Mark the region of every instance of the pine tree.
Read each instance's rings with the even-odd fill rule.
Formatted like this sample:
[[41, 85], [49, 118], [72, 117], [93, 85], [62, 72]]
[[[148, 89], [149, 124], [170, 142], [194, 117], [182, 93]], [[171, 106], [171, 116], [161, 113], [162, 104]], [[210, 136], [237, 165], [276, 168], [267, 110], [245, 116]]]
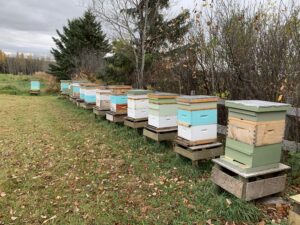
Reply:
[[[56, 63], [49, 65], [49, 72], [54, 75], [59, 79], [71, 79], [73, 75], [85, 71], [89, 74], [86, 75], [88, 76], [92, 75], [89, 73], [96, 73], [96, 71], [91, 71], [91, 66], [82, 61], [93, 61], [93, 63], [97, 63], [97, 61], [101, 60], [101, 56], [109, 51], [110, 48], [108, 42], [105, 35], [102, 30], [101, 24], [97, 21], [91, 10], [85, 12], [84, 17], [71, 20], [68, 21], [68, 25], [63, 27], [62, 33], [57, 30], [58, 38], [52, 37], [57, 47], [50, 50], [55, 59]], [[90, 60], [87, 58], [92, 56], [96, 57], [95, 60]]]

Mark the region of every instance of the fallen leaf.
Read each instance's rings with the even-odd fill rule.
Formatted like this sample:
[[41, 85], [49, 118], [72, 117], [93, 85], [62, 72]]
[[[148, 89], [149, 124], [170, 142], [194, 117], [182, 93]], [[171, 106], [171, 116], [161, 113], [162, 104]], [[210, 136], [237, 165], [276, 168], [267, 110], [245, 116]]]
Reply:
[[226, 198], [227, 205], [230, 206], [232, 204], [231, 200], [227, 199]]

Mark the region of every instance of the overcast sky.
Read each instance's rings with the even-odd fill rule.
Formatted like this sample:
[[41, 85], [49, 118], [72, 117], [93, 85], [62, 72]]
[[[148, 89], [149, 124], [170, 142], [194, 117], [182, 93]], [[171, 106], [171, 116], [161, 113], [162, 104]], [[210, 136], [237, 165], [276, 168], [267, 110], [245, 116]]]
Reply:
[[[50, 55], [50, 50], [53, 45], [52, 36], [56, 36], [56, 29], [60, 29], [66, 24], [67, 20], [81, 16], [86, 9], [88, 0], [11, 0], [0, 0], [0, 49], [8, 53], [14, 53], [18, 52], [31, 53], [38, 55], [46, 56]], [[190, 8], [193, 4], [194, 0], [177, 0], [177, 4], [172, 7], [176, 10], [184, 6], [184, 8]]]

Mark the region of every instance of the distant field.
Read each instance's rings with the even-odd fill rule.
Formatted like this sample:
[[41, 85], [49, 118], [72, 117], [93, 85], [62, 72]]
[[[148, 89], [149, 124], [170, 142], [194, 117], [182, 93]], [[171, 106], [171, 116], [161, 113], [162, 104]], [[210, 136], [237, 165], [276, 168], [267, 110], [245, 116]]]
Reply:
[[[27, 75], [18, 75], [4, 74], [0, 74], [0, 94], [4, 94], [21, 95], [29, 95], [30, 83], [31, 76]], [[41, 89], [43, 90], [45, 88], [42, 81]]]

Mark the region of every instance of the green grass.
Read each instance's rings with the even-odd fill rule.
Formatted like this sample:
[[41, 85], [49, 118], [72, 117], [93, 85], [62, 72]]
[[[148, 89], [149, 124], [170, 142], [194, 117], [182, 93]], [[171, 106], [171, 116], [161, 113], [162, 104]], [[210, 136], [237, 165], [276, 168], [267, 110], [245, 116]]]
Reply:
[[40, 224], [49, 219], [48, 224], [202, 224], [209, 220], [214, 224], [223, 224], [227, 221], [239, 224], [243, 222], [250, 224], [255, 224], [263, 218], [261, 211], [253, 204], [244, 202], [224, 192], [219, 193], [215, 187], [209, 180], [212, 163], [205, 162], [198, 168], [191, 166], [189, 161], [176, 157], [170, 145], [159, 145], [153, 142], [145, 141], [138, 132], [120, 125], [111, 124], [103, 120], [96, 121], [91, 113], [74, 107], [71, 103], [53, 96], [22, 96], [0, 95], [0, 152], [1, 156], [0, 165], [0, 193], [6, 193], [0, 200], [0, 220], [5, 224]]
[[[0, 74], [0, 94], [20, 95], [29, 95], [30, 84], [30, 80], [31, 76], [27, 75], [18, 75], [4, 74]], [[44, 87], [43, 83], [42, 82], [41, 88], [43, 91]]]

